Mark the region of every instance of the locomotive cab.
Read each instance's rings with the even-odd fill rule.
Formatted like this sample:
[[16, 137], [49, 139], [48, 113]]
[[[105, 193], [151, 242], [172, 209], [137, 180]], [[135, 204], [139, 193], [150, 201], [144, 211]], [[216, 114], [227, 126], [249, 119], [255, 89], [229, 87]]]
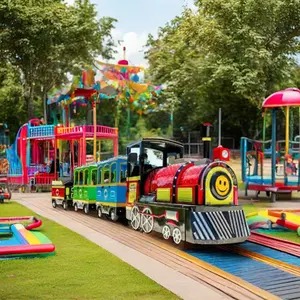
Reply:
[[177, 159], [183, 158], [183, 146], [181, 143], [171, 140], [159, 138], [145, 138], [132, 144], [127, 147], [128, 163], [127, 167], [128, 173], [128, 194], [127, 203], [132, 204], [137, 200], [149, 202], [148, 201], [155, 201], [155, 191], [149, 189], [149, 181], [159, 169], [166, 167], [170, 164], [170, 158], [173, 157]]

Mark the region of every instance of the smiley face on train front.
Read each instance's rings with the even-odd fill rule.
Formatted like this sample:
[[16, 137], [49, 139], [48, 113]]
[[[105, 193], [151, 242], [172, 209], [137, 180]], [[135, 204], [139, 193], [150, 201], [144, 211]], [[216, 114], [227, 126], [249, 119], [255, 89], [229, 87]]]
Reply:
[[212, 194], [215, 198], [219, 200], [223, 200], [227, 198], [232, 189], [232, 185], [231, 181], [229, 177], [226, 173], [222, 172], [217, 172], [213, 174], [210, 182], [210, 186]]

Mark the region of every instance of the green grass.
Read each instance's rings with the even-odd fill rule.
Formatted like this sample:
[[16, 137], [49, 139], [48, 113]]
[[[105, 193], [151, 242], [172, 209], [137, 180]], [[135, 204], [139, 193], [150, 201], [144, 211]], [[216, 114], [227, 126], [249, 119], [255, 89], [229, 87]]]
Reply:
[[[268, 230], [260, 229], [262, 230], [258, 230], [258, 232], [278, 238], [287, 240], [300, 244], [300, 238], [297, 233], [298, 232], [286, 230], [272, 229], [274, 230]], [[265, 210], [265, 208], [256, 206], [252, 204], [247, 204], [242, 206], [246, 216], [251, 213], [254, 212], [260, 211], [261, 210]]]
[[[39, 217], [44, 221], [40, 231], [44, 233], [56, 246], [56, 255], [43, 258], [39, 258], [23, 259], [0, 261], [0, 299], [121, 299], [177, 299], [179, 298], [132, 267], [100, 247], [94, 244], [83, 237], [62, 226], [45, 218]], [[0, 216], [25, 216], [32, 215], [39, 216], [23, 206], [15, 202], [10, 202], [0, 205]]]
[[260, 233], [266, 234], [272, 236], [276, 238], [284, 239], [285, 240], [292, 241], [292, 242], [300, 244], [300, 238], [297, 234], [296, 232], [292, 231], [281, 231], [273, 230], [271, 231], [259, 230]]
[[246, 216], [251, 213], [259, 210], [261, 210], [252, 204], [245, 204], [247, 205], [242, 205], [244, 212]]

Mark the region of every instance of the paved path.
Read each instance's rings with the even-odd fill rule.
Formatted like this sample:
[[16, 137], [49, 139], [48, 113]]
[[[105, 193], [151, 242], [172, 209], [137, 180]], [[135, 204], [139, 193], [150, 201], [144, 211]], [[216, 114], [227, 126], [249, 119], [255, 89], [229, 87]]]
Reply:
[[60, 209], [44, 209], [40, 206], [35, 205], [38, 203], [44, 202], [50, 203], [50, 194], [22, 194], [14, 193], [13, 198], [30, 209], [42, 216], [52, 220], [60, 224], [85, 237], [91, 241], [112, 253], [124, 261], [140, 271], [158, 283], [183, 299], [208, 299], [212, 300], [227, 299], [232, 298], [208, 285], [195, 280], [172, 268], [152, 258], [113, 239], [90, 227], [76, 221], [67, 213]]

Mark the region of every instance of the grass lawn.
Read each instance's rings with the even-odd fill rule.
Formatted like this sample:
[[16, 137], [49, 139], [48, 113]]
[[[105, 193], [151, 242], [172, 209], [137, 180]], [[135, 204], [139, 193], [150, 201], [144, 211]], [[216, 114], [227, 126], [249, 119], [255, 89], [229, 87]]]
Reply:
[[[274, 236], [274, 237], [287, 240], [300, 244], [300, 238], [295, 231], [291, 231], [285, 230], [283, 231], [276, 229], [271, 230], [261, 229], [262, 230], [258, 230], [258, 232], [272, 236]], [[246, 216], [251, 213], [254, 212], [261, 210], [265, 210], [264, 209], [263, 207], [258, 207], [251, 204], [246, 204], [248, 205], [243, 205], [243, 208]]]
[[[47, 219], [40, 217], [44, 222], [40, 230], [56, 245], [56, 255], [43, 258], [23, 259], [0, 261], [0, 299], [115, 299], [178, 299], [178, 297], [162, 287], [135, 269], [108, 252], [89, 241], [83, 237], [60, 225]], [[23, 206], [15, 202], [8, 202], [0, 206], [0, 216], [26, 216], [30, 215], [39, 216]]]

